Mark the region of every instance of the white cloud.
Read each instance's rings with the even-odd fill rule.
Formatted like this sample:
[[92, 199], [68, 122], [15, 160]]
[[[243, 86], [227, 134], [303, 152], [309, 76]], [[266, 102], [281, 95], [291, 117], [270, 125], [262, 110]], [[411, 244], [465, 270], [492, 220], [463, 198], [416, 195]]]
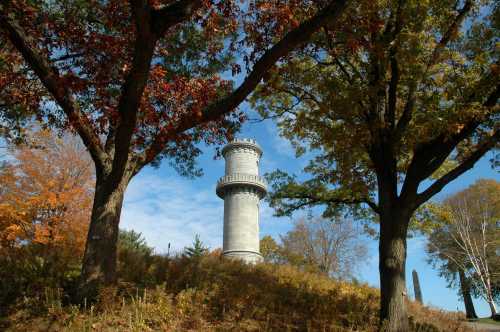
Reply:
[[[195, 235], [199, 234], [203, 243], [213, 249], [222, 247], [223, 227], [223, 202], [215, 193], [215, 184], [210, 186], [210, 190], [202, 181], [185, 179], [173, 176], [163, 176], [161, 170], [139, 174], [133, 179], [126, 192], [124, 204], [122, 211], [120, 227], [128, 230], [132, 229], [142, 233], [148, 244], [154, 247], [157, 253], [167, 253], [168, 243], [171, 243], [171, 252], [180, 251], [186, 246], [191, 245]], [[274, 212], [265, 201], [261, 201], [260, 216], [260, 226], [261, 236], [269, 234], [278, 239], [278, 234], [283, 234], [291, 228], [293, 221], [289, 218], [277, 218], [273, 216]]]
[[[154, 247], [157, 252], [165, 254], [171, 242], [171, 251], [179, 251], [192, 244], [195, 235], [199, 234], [202, 241], [212, 249], [222, 247], [223, 229], [223, 201], [215, 195], [216, 174], [211, 174], [218, 169], [221, 176], [224, 169], [224, 159], [212, 160], [207, 158], [207, 163], [204, 167], [208, 173], [204, 178], [193, 180], [182, 178], [171, 171], [162, 167], [156, 170], [146, 169], [134, 178], [126, 190], [124, 205], [122, 211], [120, 228], [131, 229], [142, 233], [148, 244]], [[276, 126], [268, 120], [266, 124], [269, 140], [261, 142], [264, 146], [264, 155], [261, 161], [261, 174], [275, 170], [279, 164], [276, 158], [291, 161], [296, 161], [293, 148], [287, 140], [276, 135]], [[290, 230], [292, 222], [289, 218], [277, 218], [273, 216], [273, 210], [262, 200], [260, 214], [260, 227], [261, 235], [269, 234], [275, 237]]]
[[166, 253], [168, 246], [171, 242], [171, 251], [178, 251], [191, 244], [194, 238], [195, 234], [199, 234], [202, 241], [212, 249], [222, 245], [223, 211], [223, 202], [215, 194], [215, 186], [209, 190], [198, 187], [199, 182], [179, 178], [161, 177], [156, 174], [140, 174], [131, 182], [126, 193], [121, 219], [121, 227], [125, 229], [132, 229], [142, 233], [148, 244], [154, 247], [157, 252]]

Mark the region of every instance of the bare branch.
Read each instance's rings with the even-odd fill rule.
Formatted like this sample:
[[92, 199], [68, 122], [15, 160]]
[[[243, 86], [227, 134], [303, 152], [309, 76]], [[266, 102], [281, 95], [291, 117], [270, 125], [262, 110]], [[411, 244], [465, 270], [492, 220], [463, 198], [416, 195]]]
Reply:
[[[453, 228], [453, 232], [449, 232], [455, 243], [461, 248], [462, 252], [467, 258], [467, 262], [471, 264], [476, 274], [479, 278], [480, 284], [479, 288], [485, 300], [494, 308], [491, 285], [491, 276], [488, 265], [486, 248], [487, 246], [486, 231], [488, 220], [485, 215], [487, 212], [484, 207], [479, 207], [479, 211], [483, 214], [480, 216], [473, 214], [467, 201], [464, 198], [458, 205], [454, 207], [451, 220]], [[457, 233], [457, 236], [453, 233]]]

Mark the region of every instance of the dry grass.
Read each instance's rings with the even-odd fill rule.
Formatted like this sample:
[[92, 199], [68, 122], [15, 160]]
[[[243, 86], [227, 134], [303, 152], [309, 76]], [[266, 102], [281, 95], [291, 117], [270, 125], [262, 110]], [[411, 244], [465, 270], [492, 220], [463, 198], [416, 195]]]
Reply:
[[[417, 302], [408, 301], [408, 308], [412, 315], [411, 319], [414, 323], [414, 325], [419, 327], [423, 331], [448, 331], [452, 332], [454, 331], [458, 332], [463, 331], [473, 331], [464, 325], [466, 319], [465, 314], [461, 312], [451, 312], [424, 306]], [[433, 330], [431, 326], [436, 327]], [[418, 327], [414, 329], [418, 331]]]
[[[26, 299], [8, 319], [7, 331], [207, 331], [376, 331], [378, 322], [378, 290], [367, 286], [339, 282], [314, 274], [302, 272], [292, 267], [267, 265], [248, 266], [232, 261], [222, 261], [216, 257], [207, 257], [198, 262], [178, 259], [171, 262], [166, 283], [153, 289], [139, 291], [132, 285], [123, 284], [118, 288], [109, 288], [102, 291], [99, 300], [95, 305], [82, 308], [61, 305], [61, 294], [57, 292], [47, 292], [45, 298], [34, 302]], [[468, 331], [460, 324], [458, 315], [427, 308], [410, 302], [414, 331]]]

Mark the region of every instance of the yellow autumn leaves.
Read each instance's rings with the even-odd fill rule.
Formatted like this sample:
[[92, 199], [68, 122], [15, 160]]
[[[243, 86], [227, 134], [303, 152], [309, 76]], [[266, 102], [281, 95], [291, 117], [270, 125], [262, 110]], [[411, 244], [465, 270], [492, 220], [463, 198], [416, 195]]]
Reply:
[[85, 153], [75, 140], [71, 138], [59, 138], [54, 135], [41, 130], [30, 137], [31, 146], [23, 146], [12, 151], [9, 157], [9, 162], [0, 169], [0, 181], [2, 185], [0, 192], [0, 250], [6, 250], [30, 244], [38, 244], [54, 246], [66, 249], [72, 252], [82, 253], [89, 220], [89, 212], [91, 208], [92, 200], [93, 168]]

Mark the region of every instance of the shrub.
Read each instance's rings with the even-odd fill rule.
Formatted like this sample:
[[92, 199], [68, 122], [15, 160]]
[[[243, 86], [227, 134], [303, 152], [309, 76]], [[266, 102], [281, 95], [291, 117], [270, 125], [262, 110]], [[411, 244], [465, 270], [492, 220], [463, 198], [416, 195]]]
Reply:
[[[55, 291], [41, 306], [45, 306], [45, 310], [35, 313], [20, 308], [9, 320], [7, 331], [41, 331], [51, 322], [51, 329], [59, 331], [167, 331], [369, 331], [376, 331], [378, 327], [378, 290], [363, 284], [352, 284], [331, 279], [317, 274], [304, 272], [290, 266], [266, 264], [246, 265], [238, 261], [222, 259], [217, 253], [194, 259], [184, 256], [175, 257], [170, 260], [164, 283], [152, 288], [143, 288], [131, 283], [120, 283], [118, 287], [103, 289], [96, 304], [79, 309], [72, 305], [61, 306], [56, 296], [63, 296]], [[442, 331], [468, 331], [459, 322], [460, 316], [429, 308], [409, 302], [413, 331], [425, 332]]]
[[414, 330], [423, 332], [430, 331], [451, 331], [449, 332], [467, 331], [461, 322], [466, 320], [465, 314], [460, 312], [450, 312], [425, 306], [417, 302], [408, 301], [408, 310], [412, 315], [410, 316]]
[[137, 287], [143, 288], [146, 287], [153, 287], [165, 281], [167, 272], [169, 259], [167, 256], [157, 255], [153, 254], [153, 248], [147, 245], [141, 233], [138, 233], [132, 230], [128, 231], [120, 229], [117, 254], [118, 256], [117, 269], [117, 273], [120, 281], [124, 283], [131, 283]]

